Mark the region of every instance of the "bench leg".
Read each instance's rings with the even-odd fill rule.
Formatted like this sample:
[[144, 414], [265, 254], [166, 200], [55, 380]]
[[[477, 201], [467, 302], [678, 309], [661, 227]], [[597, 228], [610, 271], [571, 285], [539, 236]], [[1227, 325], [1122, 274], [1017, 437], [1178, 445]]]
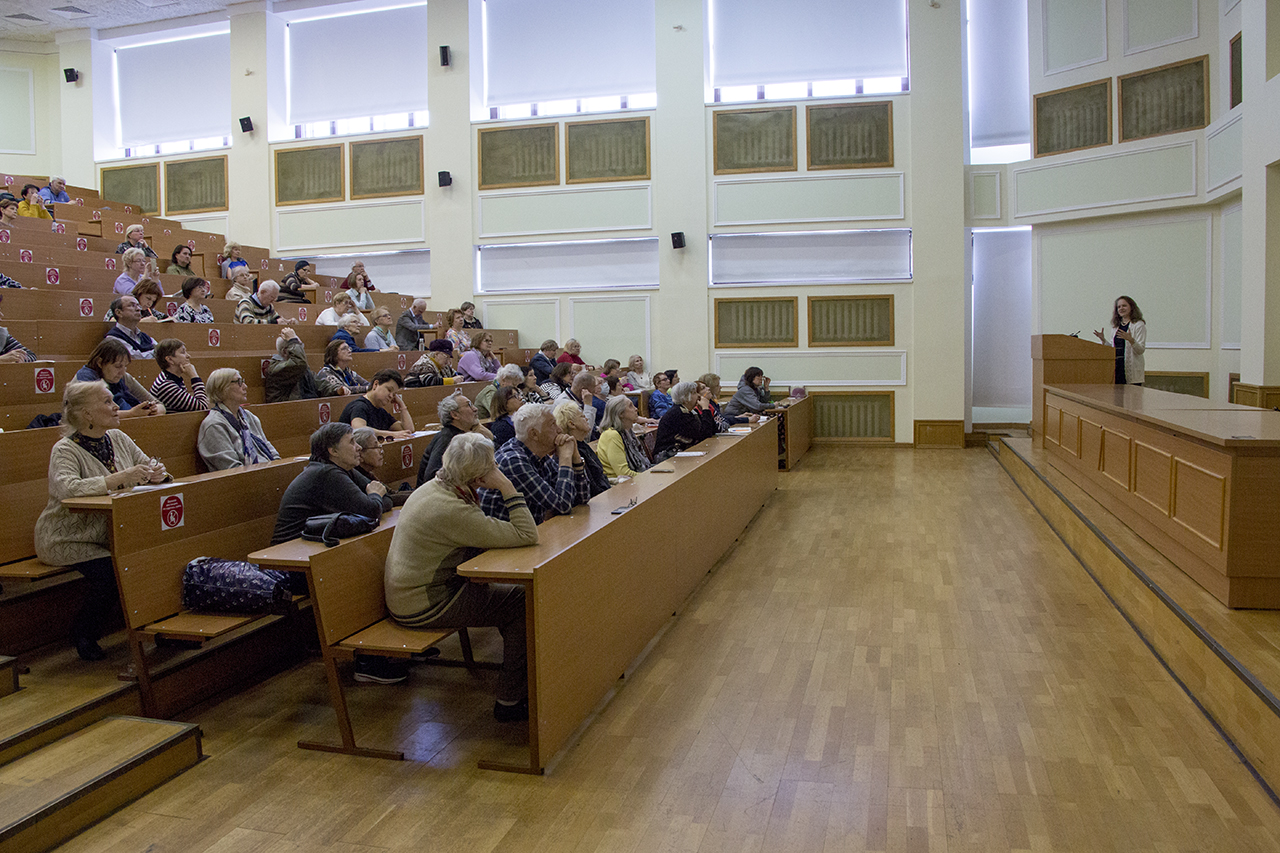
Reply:
[[475, 662], [472, 651], [472, 647], [467, 627], [458, 628], [459, 639], [464, 662], [469, 667], [473, 667]]
[[356, 746], [343, 686], [337, 667], [336, 658], [327, 646], [324, 650], [324, 661], [330, 693], [331, 703], [335, 712], [342, 741], [341, 745], [299, 740], [297, 744], [298, 748], [393, 760], [404, 760], [404, 752], [364, 748], [360, 748]]
[[134, 676], [136, 676], [143, 713], [148, 716], [158, 716], [153, 685], [145, 658], [145, 651], [144, 647], [145, 635], [141, 632], [129, 628], [128, 637], [133, 663]]

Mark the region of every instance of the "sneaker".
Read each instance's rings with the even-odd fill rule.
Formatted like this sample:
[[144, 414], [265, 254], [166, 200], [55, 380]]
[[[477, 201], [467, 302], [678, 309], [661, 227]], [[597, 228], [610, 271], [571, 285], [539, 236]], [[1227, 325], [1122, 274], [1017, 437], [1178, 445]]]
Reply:
[[494, 719], [500, 722], [512, 722], [527, 721], [529, 717], [528, 697], [519, 702], [511, 705], [495, 702], [493, 710]]
[[355, 660], [355, 669], [354, 680], [358, 682], [385, 684], [394, 684], [406, 681], [408, 674], [407, 664], [402, 660], [377, 656], [358, 655]]

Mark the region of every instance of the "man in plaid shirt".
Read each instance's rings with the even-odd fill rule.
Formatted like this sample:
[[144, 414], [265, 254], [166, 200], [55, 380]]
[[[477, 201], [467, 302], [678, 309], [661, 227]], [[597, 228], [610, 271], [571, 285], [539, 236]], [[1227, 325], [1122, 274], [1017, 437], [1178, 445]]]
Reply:
[[[561, 434], [556, 426], [551, 407], [545, 404], [525, 404], [513, 416], [516, 439], [506, 442], [495, 454], [496, 464], [523, 496], [537, 524], [554, 515], [569, 513], [574, 506], [586, 503], [590, 497], [589, 484], [582, 459], [572, 436]], [[504, 500], [497, 490], [479, 489], [480, 506], [487, 516], [509, 521]]]

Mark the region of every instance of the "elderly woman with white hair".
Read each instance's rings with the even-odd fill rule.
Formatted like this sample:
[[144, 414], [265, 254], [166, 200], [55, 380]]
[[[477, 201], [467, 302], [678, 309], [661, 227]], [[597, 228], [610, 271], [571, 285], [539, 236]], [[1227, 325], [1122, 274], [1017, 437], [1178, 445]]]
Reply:
[[139, 249], [148, 258], [158, 258], [156, 254], [147, 244], [143, 238], [144, 226], [136, 223], [128, 226], [125, 231], [125, 241], [119, 244], [115, 250], [115, 254], [124, 254], [130, 249]]
[[490, 419], [500, 417], [504, 412], [494, 410], [493, 402], [498, 388], [514, 388], [520, 385], [524, 379], [524, 370], [517, 364], [507, 364], [499, 368], [495, 379], [481, 390], [477, 395], [475, 403], [480, 419]]
[[441, 430], [429, 444], [422, 454], [416, 484], [421, 486], [435, 476], [443, 463], [443, 456], [448, 446], [454, 438], [465, 433], [477, 433], [492, 441], [494, 436], [486, 427], [480, 424], [478, 414], [472, 402], [459, 389], [443, 399], [438, 406], [438, 418], [442, 426]]
[[358, 309], [351, 295], [345, 292], [339, 292], [333, 298], [332, 305], [320, 313], [315, 321], [316, 325], [338, 326], [342, 317], [353, 316], [359, 319], [361, 325], [368, 326], [369, 322]]
[[340, 340], [348, 345], [352, 352], [363, 352], [378, 351], [360, 345], [357, 341], [363, 338], [361, 323], [356, 317], [347, 313], [340, 318], [337, 325], [338, 329], [331, 340]]
[[611, 488], [600, 459], [596, 453], [587, 442], [591, 432], [591, 427], [581, 407], [569, 400], [556, 405], [553, 412], [556, 424], [561, 433], [571, 436], [577, 445], [578, 452], [582, 460], [591, 498]]
[[[457, 574], [457, 566], [484, 549], [532, 545], [538, 542], [537, 526], [522, 494], [495, 465], [493, 445], [481, 435], [461, 435], [449, 444], [438, 474], [412, 494], [400, 512], [386, 560], [384, 582], [387, 607], [393, 619], [406, 627], [428, 629], [497, 626], [503, 639], [503, 659], [493, 716], [500, 722], [515, 722], [529, 718], [524, 587], [514, 584], [472, 583]], [[477, 490], [482, 487], [500, 494], [507, 519], [488, 518], [478, 506]]]
[[634, 403], [626, 396], [615, 396], [606, 403], [604, 416], [601, 422], [601, 433], [596, 449], [606, 475], [610, 478], [633, 477], [638, 473], [648, 469], [652, 464], [640, 442], [634, 434], [633, 428], [638, 419], [638, 411]]
[[107, 620], [118, 601], [110, 544], [110, 514], [72, 512], [62, 504], [65, 498], [103, 495], [145, 484], [163, 482], [169, 477], [163, 465], [143, 452], [128, 435], [119, 430], [119, 407], [103, 381], [74, 381], [67, 384], [63, 397], [63, 436], [52, 448], [48, 471], [49, 502], [37, 520], [34, 530], [36, 555], [45, 563], [80, 571], [88, 582], [84, 603], [72, 621], [72, 641], [83, 660], [101, 660], [106, 656], [97, 643]]
[[254, 292], [253, 272], [246, 266], [242, 266], [236, 268], [231, 278], [232, 283], [226, 293], [224, 298], [229, 301], [238, 301], [251, 296]]
[[685, 450], [718, 433], [718, 428], [710, 401], [710, 390], [704, 387], [700, 394], [697, 382], [680, 382], [670, 390], [673, 406], [659, 419], [655, 444], [655, 458], [664, 458]]
[[211, 472], [247, 466], [279, 459], [280, 455], [266, 437], [260, 420], [245, 407], [247, 400], [247, 385], [238, 370], [231, 368], [220, 368], [213, 371], [204, 386], [210, 405], [210, 411], [199, 427], [197, 447], [200, 457]]
[[125, 270], [116, 278], [113, 288], [113, 293], [120, 295], [131, 295], [136, 287], [143, 282], [154, 282], [158, 284], [158, 279], [154, 277], [148, 267], [147, 257], [142, 250], [135, 248], [129, 248], [123, 254], [122, 262]]

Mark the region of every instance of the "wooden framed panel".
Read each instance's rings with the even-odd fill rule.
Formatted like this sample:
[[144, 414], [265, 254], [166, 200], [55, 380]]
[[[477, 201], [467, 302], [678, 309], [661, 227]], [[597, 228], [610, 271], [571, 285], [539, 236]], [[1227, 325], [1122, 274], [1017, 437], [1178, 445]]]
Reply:
[[894, 166], [892, 101], [811, 106], [806, 107], [807, 147], [807, 168], [811, 170], [889, 167]]
[[796, 107], [783, 107], [727, 110], [716, 111], [713, 115], [714, 174], [731, 174], [755, 172], [797, 171], [796, 140]]
[[566, 184], [650, 179], [651, 171], [649, 116], [566, 123]]
[[1109, 78], [1039, 94], [1033, 96], [1033, 114], [1034, 156], [1038, 157], [1110, 145], [1112, 138], [1112, 105], [1111, 82]]
[[345, 197], [344, 190], [344, 146], [341, 144], [275, 149], [275, 185], [277, 206], [344, 201]]
[[1120, 140], [1127, 141], [1203, 128], [1209, 123], [1209, 109], [1208, 55], [1118, 77], [1120, 109]]
[[354, 200], [397, 196], [422, 195], [424, 191], [423, 137], [417, 135], [401, 138], [351, 142], [350, 198]]
[[165, 162], [165, 210], [167, 216], [228, 210], [227, 155], [217, 157]]
[[160, 209], [159, 200], [159, 162], [142, 164], [108, 167], [102, 167], [100, 171], [101, 197], [106, 200], [133, 205], [143, 214], [158, 214]]
[[1165, 391], [1190, 395], [1209, 399], [1210, 374], [1206, 372], [1184, 371], [1146, 371], [1144, 381], [1144, 387]]
[[482, 128], [478, 130], [479, 190], [519, 187], [557, 185], [560, 181], [559, 170], [559, 124], [552, 123], [498, 128]]
[[1230, 42], [1230, 100], [1229, 107], [1233, 108], [1243, 102], [1243, 83], [1241, 33], [1237, 34]]
[[863, 296], [812, 296], [807, 298], [808, 318], [808, 346], [813, 347], [858, 346], [894, 346], [894, 298], [892, 294]]
[[890, 391], [822, 391], [808, 392], [814, 406], [814, 443], [894, 444], [895, 409], [894, 392]]
[[718, 298], [714, 300], [715, 348], [798, 347], [798, 297], [749, 297], [745, 298]]

